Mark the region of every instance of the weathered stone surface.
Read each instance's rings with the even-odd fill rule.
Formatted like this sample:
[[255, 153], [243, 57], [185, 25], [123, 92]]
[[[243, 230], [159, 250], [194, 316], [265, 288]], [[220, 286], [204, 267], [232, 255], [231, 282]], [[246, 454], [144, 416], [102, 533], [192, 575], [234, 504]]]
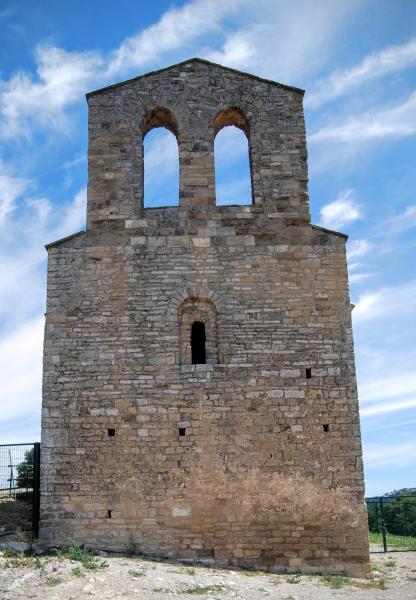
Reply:
[[[41, 536], [59, 545], [69, 538], [97, 547], [120, 551], [133, 541], [141, 552], [185, 559], [202, 558], [225, 564], [260, 565], [278, 569], [362, 574], [368, 571], [367, 525], [344, 236], [310, 225], [307, 195], [306, 145], [301, 91], [195, 60], [90, 94], [88, 232], [48, 246], [48, 295], [45, 333], [42, 456]], [[178, 139], [181, 170], [180, 207], [143, 209], [142, 138], [148, 130], [161, 124], [173, 130]], [[253, 192], [253, 206], [215, 206], [213, 147], [216, 131], [229, 123], [241, 127], [249, 137]], [[192, 364], [190, 334], [193, 321], [206, 323], [206, 364]]]

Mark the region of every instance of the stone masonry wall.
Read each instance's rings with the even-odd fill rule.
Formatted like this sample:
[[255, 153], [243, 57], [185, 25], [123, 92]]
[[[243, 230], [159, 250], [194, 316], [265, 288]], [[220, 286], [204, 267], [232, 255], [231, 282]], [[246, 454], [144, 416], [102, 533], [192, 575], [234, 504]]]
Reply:
[[[90, 162], [88, 231], [49, 246], [48, 289], [45, 337], [42, 439], [41, 537], [62, 545], [70, 538], [94, 547], [120, 550], [132, 540], [143, 553], [172, 557], [206, 559], [221, 564], [264, 566], [286, 571], [333, 572], [362, 575], [368, 571], [367, 523], [344, 236], [310, 225], [306, 189], [306, 149], [301, 92], [196, 60], [90, 95]], [[180, 149], [181, 207], [142, 209], [141, 131], [162, 122], [176, 129]], [[216, 207], [212, 149], [215, 129], [232, 120], [247, 132], [250, 142], [254, 205]], [[190, 365], [189, 332], [192, 320], [206, 321], [207, 365]]]

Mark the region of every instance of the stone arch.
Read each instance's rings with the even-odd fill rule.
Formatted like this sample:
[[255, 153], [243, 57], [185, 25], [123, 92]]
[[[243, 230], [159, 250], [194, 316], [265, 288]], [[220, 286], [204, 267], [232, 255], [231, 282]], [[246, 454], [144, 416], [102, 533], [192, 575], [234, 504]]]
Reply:
[[150, 130], [160, 127], [164, 127], [173, 133], [178, 138], [178, 123], [176, 117], [170, 109], [162, 106], [155, 106], [147, 110], [142, 120], [142, 127], [141, 125], [143, 139]]
[[221, 311], [222, 301], [221, 297], [214, 291], [209, 289], [204, 285], [195, 284], [176, 290], [172, 296], [166, 314], [166, 319], [171, 320], [172, 318], [176, 318], [180, 305], [189, 298], [200, 298], [204, 300], [212, 302], [219, 312]]
[[219, 131], [225, 127], [230, 126], [235, 126], [243, 131], [249, 140], [250, 128], [248, 119], [244, 113], [240, 108], [233, 106], [226, 106], [217, 113], [213, 120], [213, 124], [212, 124], [214, 139]]
[[[215, 172], [216, 202], [227, 204], [246, 204], [251, 201], [251, 204], [254, 204], [252, 160], [250, 138], [250, 126], [248, 118], [242, 110], [234, 106], [226, 106], [215, 115], [212, 124]], [[241, 201], [237, 198], [231, 198], [231, 202], [225, 198], [221, 201], [217, 192], [221, 184], [225, 185], [228, 184], [229, 173], [234, 170], [235, 164], [229, 163], [230, 168], [226, 168], [221, 160], [218, 162], [218, 154], [219, 149], [216, 145], [216, 139], [218, 134], [227, 127], [233, 128], [234, 127], [244, 133], [239, 135], [247, 140], [247, 154], [245, 158], [241, 155], [240, 161], [240, 166], [243, 170], [243, 175], [240, 183], [245, 183], [239, 191], [242, 195]], [[241, 139], [239, 140], [237, 133], [230, 132], [234, 143], [238, 146], [245, 142]], [[227, 153], [225, 162], [229, 161], [229, 157]], [[219, 144], [224, 144], [223, 140], [219, 140]], [[246, 176], [244, 176], [244, 169], [246, 169]]]
[[204, 363], [213, 365], [218, 363], [218, 333], [217, 310], [213, 302], [205, 298], [195, 297], [189, 297], [180, 304], [178, 309], [179, 331], [179, 348], [180, 364], [186, 365], [195, 364], [193, 359], [192, 336], [195, 324], [203, 324], [205, 337], [204, 344]]

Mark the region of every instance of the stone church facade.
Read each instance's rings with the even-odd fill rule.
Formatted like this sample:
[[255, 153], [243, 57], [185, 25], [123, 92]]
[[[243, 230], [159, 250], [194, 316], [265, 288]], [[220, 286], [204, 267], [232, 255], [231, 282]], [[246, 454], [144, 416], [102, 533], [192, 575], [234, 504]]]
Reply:
[[[61, 545], [70, 538], [92, 547], [119, 550], [129, 544], [146, 554], [245, 566], [269, 567], [284, 571], [329, 572], [363, 575], [368, 571], [367, 521], [344, 234], [311, 225], [307, 191], [307, 158], [302, 91], [200, 60], [194, 59], [89, 94], [89, 170], [87, 230], [48, 245], [48, 285], [44, 356], [42, 443], [41, 537]], [[143, 137], [154, 127], [167, 127], [179, 141], [180, 197], [179, 207], [143, 208]], [[228, 124], [240, 128], [248, 137], [252, 185], [252, 206], [215, 206], [214, 138]]]

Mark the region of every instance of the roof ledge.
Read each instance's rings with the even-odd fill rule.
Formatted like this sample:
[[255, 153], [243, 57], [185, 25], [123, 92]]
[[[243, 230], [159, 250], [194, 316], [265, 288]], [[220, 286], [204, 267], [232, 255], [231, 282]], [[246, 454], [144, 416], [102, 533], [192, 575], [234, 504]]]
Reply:
[[349, 236], [347, 234], [333, 230], [332, 230], [319, 226], [311, 224], [312, 228], [323, 232], [338, 236], [343, 238], [346, 240], [347, 240]]
[[48, 250], [48, 249], [56, 246], [67, 241], [83, 235], [86, 233], [84, 230], [78, 232], [52, 242], [45, 245], [45, 249]]
[[117, 88], [130, 83], [144, 78], [162, 73], [176, 67], [195, 62], [211, 66], [218, 67], [226, 71], [231, 72], [260, 81], [280, 87], [299, 94], [303, 96], [305, 92], [303, 89], [297, 87], [284, 84], [249, 73], [229, 67], [203, 59], [195, 57], [183, 61], [163, 68], [145, 73], [136, 77], [107, 86], [90, 92], [85, 95], [87, 99], [94, 95]]

